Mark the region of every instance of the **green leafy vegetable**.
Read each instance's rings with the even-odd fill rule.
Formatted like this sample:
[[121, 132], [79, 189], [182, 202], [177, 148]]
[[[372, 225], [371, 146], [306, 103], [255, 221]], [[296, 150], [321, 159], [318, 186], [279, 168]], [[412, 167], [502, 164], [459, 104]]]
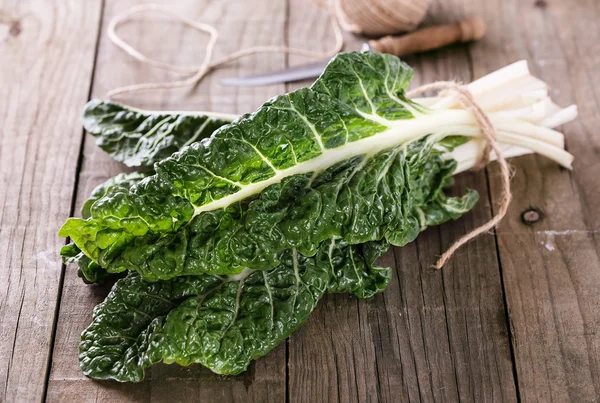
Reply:
[[103, 283], [111, 276], [111, 274], [89, 258], [75, 245], [71, 243], [62, 247], [60, 251], [63, 263], [68, 264], [76, 264], [78, 267], [78, 275], [86, 284]]
[[81, 210], [81, 216], [86, 219], [91, 217], [91, 207], [99, 200], [106, 197], [110, 197], [115, 194], [121, 191], [127, 191], [134, 185], [138, 183], [143, 179], [150, 175], [149, 173], [139, 172], [134, 172], [130, 173], [121, 173], [94, 188], [91, 195], [84, 203]]
[[[401, 246], [413, 240], [427, 224], [422, 210], [426, 204], [438, 200], [447, 203], [441, 194], [441, 187], [454, 170], [455, 162], [441, 160], [442, 152], [433, 150], [424, 140], [409, 146], [407, 150], [394, 150], [377, 154], [371, 158], [359, 157], [337, 164], [319, 175], [297, 175], [286, 178], [279, 184], [272, 185], [250, 201], [238, 203], [226, 209], [200, 213], [176, 232], [143, 235], [117, 249], [108, 249], [99, 257], [99, 264], [111, 271], [135, 270], [149, 280], [168, 279], [181, 275], [200, 274], [235, 274], [246, 268], [268, 270], [279, 264], [279, 253], [294, 246], [304, 255], [311, 256], [322, 241], [341, 237], [353, 244], [377, 240], [384, 238], [392, 244]], [[449, 201], [461, 206], [461, 213], [471, 208], [477, 200], [476, 192], [469, 192], [462, 198]]]
[[159, 112], [140, 110], [129, 107], [110, 101], [92, 100], [86, 106], [83, 113], [83, 122], [85, 129], [95, 137], [97, 145], [112, 156], [116, 160], [130, 166], [150, 166], [184, 147], [209, 136], [217, 129], [233, 120], [237, 116], [207, 112]]
[[[72, 243], [63, 247], [60, 252], [64, 264], [78, 264], [78, 275], [87, 283], [103, 283], [108, 278], [110, 273], [105, 270], [98, 264], [89, 258], [75, 245]], [[147, 173], [134, 172], [127, 174], [123, 173], [111, 178], [98, 186], [93, 190], [91, 195], [84, 203], [81, 210], [81, 214], [83, 218], [89, 218], [91, 214], [90, 211], [91, 206], [99, 199], [107, 195], [113, 194], [119, 190], [127, 190], [132, 186], [150, 174]]]
[[[471, 190], [461, 197], [448, 197], [443, 190], [452, 185], [452, 176], [476, 165], [484, 148], [477, 120], [450, 94], [410, 100], [404, 95], [413, 71], [393, 56], [368, 53], [338, 54], [313, 86], [273, 98], [256, 111], [227, 125], [210, 127], [211, 137], [196, 141], [209, 133], [199, 126], [211, 120], [205, 113], [181, 116], [132, 110], [110, 103], [89, 104], [87, 129], [99, 134], [101, 146], [116, 158], [134, 165], [156, 162], [154, 175], [120, 176], [99, 187], [85, 204], [80, 218], [70, 218], [59, 232], [74, 241], [61, 252], [66, 262], [77, 262], [86, 281], [100, 281], [110, 273], [130, 271], [127, 277], [117, 282], [108, 298], [94, 310], [93, 323], [83, 332], [79, 355], [84, 373], [93, 378], [140, 382], [147, 367], [159, 362], [183, 364], [199, 363], [221, 374], [236, 374], [246, 369], [250, 362], [271, 350], [305, 320], [325, 292], [347, 292], [363, 298], [382, 291], [390, 280], [390, 269], [376, 266], [374, 261], [391, 245], [405, 246], [424, 229], [459, 217], [475, 205], [477, 194]], [[506, 158], [536, 151], [570, 168], [572, 156], [564, 150], [564, 135], [551, 129], [576, 117], [576, 107], [561, 109], [549, 99], [546, 84], [532, 77], [522, 61], [469, 84], [469, 90], [497, 130], [497, 139]]]
[[[69, 236], [85, 255], [112, 273], [135, 269], [148, 280], [167, 279], [181, 275], [205, 273], [234, 274], [245, 268], [268, 270], [278, 265], [279, 253], [294, 246], [304, 255], [311, 256], [322, 241], [336, 237], [355, 243], [384, 239], [399, 247], [414, 239], [422, 226], [421, 207], [438, 196], [445, 181], [458, 170], [464, 169], [477, 160], [477, 149], [471, 155], [452, 158], [453, 148], [461, 149], [473, 142], [461, 145], [467, 139], [456, 135], [477, 136], [480, 130], [470, 111], [449, 107], [429, 110], [406, 98], [403, 92], [413, 74], [410, 68], [393, 56], [373, 53], [346, 53], [336, 57], [313, 86], [274, 98], [255, 112], [219, 129], [209, 138], [192, 145], [156, 164], [156, 173], [128, 189], [101, 198], [91, 206], [89, 219], [72, 218], [61, 228], [60, 235]], [[571, 156], [563, 150], [562, 134], [534, 125], [534, 120], [549, 125], [547, 116], [523, 117], [522, 110], [494, 112], [507, 104], [506, 98], [520, 95], [504, 90], [497, 74], [481, 80], [477, 87], [489, 99], [495, 90], [503, 96], [497, 101], [488, 101], [493, 121], [501, 129], [498, 133], [499, 140], [512, 142], [519, 146], [530, 146], [569, 165]], [[470, 191], [462, 198], [450, 202], [468, 206], [474, 204], [476, 196]], [[535, 138], [548, 135], [547, 145]], [[452, 97], [440, 100], [452, 106]], [[492, 90], [481, 90], [488, 81]], [[532, 78], [532, 92], [539, 81]]]
[[292, 250], [285, 253], [279, 266], [269, 271], [257, 271], [247, 270], [236, 276], [222, 276], [207, 275], [178, 277], [168, 281], [148, 282], [135, 273], [118, 281], [105, 301], [95, 308], [93, 323], [83, 332], [80, 347], [81, 368], [85, 374], [96, 379], [111, 379], [136, 382], [143, 380], [145, 368], [159, 362], [184, 364], [199, 363], [220, 374], [236, 374], [245, 370], [251, 361], [267, 353], [305, 321], [325, 292], [346, 292], [362, 297], [369, 297], [385, 288], [391, 276], [390, 269], [374, 266], [374, 260], [388, 249], [385, 243], [373, 243], [351, 246], [343, 241], [332, 241], [321, 246], [314, 257], [307, 258]]
[[[307, 256], [313, 255], [320, 242], [335, 237], [342, 237], [353, 244], [385, 238], [394, 245], [402, 245], [414, 239], [422, 226], [419, 208], [438, 196], [442, 182], [454, 172], [455, 162], [442, 159], [441, 155], [449, 149], [434, 147], [432, 141], [413, 141], [428, 134], [434, 126], [421, 119], [415, 123], [418, 107], [404, 97], [403, 92], [413, 74], [408, 66], [390, 55], [349, 53], [337, 56], [311, 89], [303, 89], [270, 100], [256, 112], [218, 130], [210, 139], [195, 144], [156, 164], [156, 173], [131, 188], [102, 198], [92, 205], [89, 219], [70, 219], [60, 231], [61, 236], [69, 236], [87, 256], [110, 271], [136, 270], [149, 280], [167, 279], [180, 275], [206, 273], [233, 274], [246, 267], [267, 270], [277, 266], [280, 251], [294, 247]], [[472, 206], [477, 196], [469, 192], [461, 203]], [[408, 126], [418, 128], [406, 134]]]

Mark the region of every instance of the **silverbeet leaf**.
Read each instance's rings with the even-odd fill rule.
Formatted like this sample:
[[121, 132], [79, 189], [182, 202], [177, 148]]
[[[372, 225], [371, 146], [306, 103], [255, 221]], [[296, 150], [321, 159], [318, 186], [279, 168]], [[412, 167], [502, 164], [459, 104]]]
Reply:
[[[226, 276], [203, 274], [195, 276], [183, 276], [155, 282], [146, 281], [138, 273], [131, 273], [124, 279], [118, 281], [105, 301], [95, 308], [92, 324], [83, 332], [80, 345], [80, 362], [83, 373], [94, 379], [111, 379], [123, 382], [138, 382], [143, 379], [146, 368], [159, 362], [185, 364], [199, 363], [220, 374], [236, 374], [245, 370], [251, 361], [266, 354], [304, 322], [325, 292], [336, 293], [349, 293], [361, 298], [368, 298], [385, 289], [391, 277], [391, 269], [375, 265], [375, 260], [388, 249], [389, 244], [384, 241], [352, 245], [341, 239], [333, 239], [321, 243], [313, 257], [305, 257], [294, 248], [282, 252], [278, 266], [268, 271], [260, 271], [247, 269], [236, 275]], [[469, 209], [469, 205], [460, 205], [456, 200], [441, 195], [422, 207], [422, 214], [426, 226], [457, 218]]]
[[107, 281], [111, 277], [111, 273], [105, 270], [99, 265], [87, 257], [77, 246], [72, 243], [64, 246], [59, 250], [64, 264], [76, 264], [78, 267], [78, 276], [87, 284], [97, 283], [101, 284]]
[[235, 276], [220, 276], [214, 275], [184, 276], [165, 281], [147, 282], [135, 272], [118, 281], [105, 301], [95, 308], [93, 322], [83, 333], [80, 345], [80, 361], [83, 372], [94, 379], [112, 379], [123, 382], [138, 382], [142, 380], [146, 368], [159, 362], [185, 364], [199, 363], [220, 374], [236, 374], [245, 370], [251, 361], [268, 353], [305, 321], [325, 292], [350, 293], [363, 299], [383, 290], [390, 280], [392, 270], [374, 265], [374, 261], [388, 249], [387, 242], [373, 242], [362, 245], [350, 245], [342, 240], [324, 242], [313, 257], [305, 257], [293, 249], [283, 254], [279, 265], [270, 271], [246, 270]]
[[[110, 273], [88, 257], [74, 244], [71, 243], [62, 247], [60, 253], [63, 263], [68, 264], [76, 264], [78, 267], [78, 276], [82, 278], [85, 283], [103, 283], [110, 277]], [[119, 190], [127, 190], [132, 186], [151, 174], [150, 173], [136, 172], [131, 173], [121, 173], [99, 185], [93, 190], [91, 195], [84, 203], [81, 210], [81, 214], [83, 218], [89, 218], [91, 214], [90, 211], [91, 206], [99, 199], [108, 195], [113, 194]]]
[[415, 124], [405, 124], [428, 112], [403, 96], [413, 72], [396, 58], [372, 53], [348, 53], [336, 57], [312, 87], [276, 97], [254, 112], [216, 130], [211, 137], [184, 148], [155, 165], [155, 174], [130, 182], [119, 180], [95, 192], [84, 208], [81, 219], [69, 219], [59, 234], [71, 237], [75, 245], [66, 247], [65, 255], [88, 266], [87, 278], [98, 279], [105, 273], [132, 272], [116, 283], [107, 299], [95, 309], [92, 324], [83, 332], [79, 356], [83, 372], [91, 378], [141, 382], [146, 368], [157, 363], [201, 364], [220, 374], [236, 374], [245, 370], [252, 360], [265, 355], [303, 323], [325, 292], [343, 292], [366, 298], [386, 288], [392, 271], [374, 264], [390, 245], [405, 245], [426, 228], [458, 217], [473, 207], [478, 195], [471, 190], [461, 197], [447, 197], [442, 190], [449, 185], [457, 163], [446, 158], [447, 153], [466, 139], [440, 136], [422, 119]]
[[460, 138], [442, 139], [430, 134], [429, 119], [420, 117], [417, 125], [410, 122], [426, 112], [404, 97], [404, 91], [413, 74], [410, 68], [393, 56], [370, 53], [347, 53], [336, 56], [313, 86], [274, 98], [255, 112], [219, 129], [209, 138], [193, 144], [155, 165], [156, 173], [133, 186], [104, 196], [90, 205], [90, 217], [69, 219], [58, 234], [70, 237], [86, 256], [110, 272], [136, 271], [148, 280], [165, 280], [183, 275], [240, 273], [244, 268], [270, 270], [280, 264], [281, 254], [294, 247], [305, 256], [313, 256], [321, 242], [334, 238], [341, 238], [352, 244], [381, 240], [400, 246], [412, 241], [427, 224], [429, 214], [433, 217], [440, 213], [424, 210], [430, 203], [439, 202], [449, 206], [456, 205], [461, 214], [471, 208], [477, 200], [477, 193], [470, 191], [461, 198], [445, 199], [442, 193], [456, 167], [455, 161], [443, 158], [445, 153], [464, 140]]
[[[200, 213], [177, 231], [135, 237], [118, 249], [107, 249], [100, 256], [100, 264], [111, 272], [120, 272], [126, 269], [137, 271], [149, 280], [169, 279], [177, 276], [207, 273], [214, 274], [235, 274], [246, 268], [268, 270], [279, 264], [281, 251], [296, 247], [304, 256], [312, 256], [321, 242], [334, 238], [342, 238], [353, 244], [385, 239], [394, 245], [401, 246], [411, 242], [425, 228], [459, 216], [470, 209], [477, 200], [477, 193], [470, 191], [460, 198], [446, 198], [441, 189], [454, 170], [455, 162], [442, 160], [440, 151], [432, 149], [425, 140], [412, 144], [405, 150], [394, 150], [383, 152], [369, 159], [359, 157], [336, 165], [316, 176], [310, 174], [292, 176], [264, 190], [256, 197], [222, 209]], [[457, 213], [452, 218], [448, 214], [449, 210]], [[452, 210], [445, 208], [453, 205], [457, 206]], [[434, 206], [444, 206], [436, 211]]]
[[231, 122], [236, 116], [206, 112], [158, 112], [135, 109], [112, 101], [92, 100], [85, 106], [82, 118], [85, 129], [96, 138], [96, 144], [116, 160], [130, 166], [144, 166], [149, 167], [184, 147], [209, 136], [220, 127]]
[[140, 172], [133, 172], [131, 173], [121, 173], [109, 179], [95, 188], [88, 199], [84, 203], [81, 210], [81, 214], [82, 218], [86, 219], [91, 217], [91, 207], [99, 200], [106, 197], [110, 197], [115, 194], [121, 191], [128, 191], [131, 187], [150, 175], [152, 173]]

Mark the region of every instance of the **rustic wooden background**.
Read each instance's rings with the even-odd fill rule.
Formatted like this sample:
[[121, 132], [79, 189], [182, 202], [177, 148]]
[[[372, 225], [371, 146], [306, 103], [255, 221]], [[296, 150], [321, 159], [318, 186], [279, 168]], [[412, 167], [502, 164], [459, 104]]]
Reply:
[[[496, 234], [483, 236], [465, 247], [441, 273], [428, 269], [438, 253], [465, 232], [489, 219], [499, 198], [498, 169], [493, 165], [484, 172], [459, 175], [458, 188], [472, 187], [480, 191], [481, 203], [461, 220], [429, 230], [410, 246], [391, 251], [382, 260], [397, 269], [388, 290], [368, 301], [333, 295], [325, 298], [306, 325], [240, 377], [220, 377], [203, 368], [160, 365], [150, 370], [143, 384], [94, 383], [79, 372], [77, 354], [79, 334], [90, 321], [92, 308], [107, 295], [107, 287], [87, 286], [59, 262], [58, 251], [65, 241], [55, 235], [64, 220], [77, 212], [95, 185], [125, 169], [105, 155], [82, 130], [78, 115], [86, 101], [120, 85], [171, 78], [169, 74], [135, 62], [107, 41], [106, 28], [110, 19], [139, 1], [129, 0], [0, 0], [0, 402], [49, 402], [182, 401], [225, 402], [415, 401], [592, 402], [600, 400], [600, 134], [600, 1], [591, 0], [434, 0], [426, 24], [449, 22], [470, 14], [481, 15], [489, 23], [489, 35], [481, 42], [407, 58], [418, 74], [415, 84], [440, 79], [471, 80], [519, 59], [528, 59], [532, 70], [552, 86], [552, 95], [563, 105], [578, 103], [581, 117], [564, 128], [569, 150], [577, 157], [571, 173], [538, 156], [515, 159], [514, 202]], [[164, 0], [175, 9], [200, 20], [215, 24], [221, 31], [216, 56], [257, 44], [288, 45], [324, 50], [333, 42], [325, 13], [307, 0]], [[280, 55], [263, 55], [236, 62], [216, 72], [195, 89], [144, 93], [121, 99], [127, 103], [153, 109], [201, 109], [235, 113], [251, 111], [267, 99], [298, 86], [279, 85], [260, 88], [225, 88], [218, 85], [218, 78], [267, 70], [304, 62], [303, 58]], [[137, 46], [165, 60], [185, 64], [199, 64], [206, 38], [174, 22], [129, 23], [121, 32]], [[532, 208], [542, 215], [540, 222], [524, 224], [522, 214]], [[348, 49], [359, 49], [360, 40], [349, 36]]]

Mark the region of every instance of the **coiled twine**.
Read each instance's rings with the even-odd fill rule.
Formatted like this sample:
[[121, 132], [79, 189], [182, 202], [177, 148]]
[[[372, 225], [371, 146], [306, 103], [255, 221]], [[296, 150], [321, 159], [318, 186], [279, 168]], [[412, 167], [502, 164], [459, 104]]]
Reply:
[[421, 23], [425, 16], [430, 2], [430, 0], [334, 0], [335, 4], [335, 11], [342, 26], [346, 30], [362, 35], [376, 37], [410, 31], [414, 29]]

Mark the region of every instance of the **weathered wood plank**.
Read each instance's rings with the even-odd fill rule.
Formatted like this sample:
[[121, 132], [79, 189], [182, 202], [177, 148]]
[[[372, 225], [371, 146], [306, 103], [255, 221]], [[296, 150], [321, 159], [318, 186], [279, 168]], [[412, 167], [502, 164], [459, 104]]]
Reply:
[[[597, 0], [557, 1], [540, 0], [535, 2], [501, 1], [480, 2], [471, 1], [477, 12], [486, 16], [490, 24], [488, 40], [473, 52], [475, 76], [522, 58], [528, 59], [533, 72], [550, 84], [553, 97], [561, 104], [577, 103], [580, 109], [580, 118], [564, 127], [568, 148], [576, 157], [573, 172], [565, 171], [541, 157], [523, 157], [514, 162], [517, 173], [513, 181], [514, 202], [497, 232], [503, 277], [509, 311], [519, 390], [522, 401], [568, 401], [587, 402], [600, 400], [600, 265], [598, 232], [600, 228], [598, 163], [600, 155], [600, 140], [595, 134], [600, 114], [597, 93], [599, 89], [600, 72], [597, 67], [600, 9]], [[522, 213], [531, 209], [539, 210], [544, 218], [540, 221], [527, 226], [521, 219]], [[497, 168], [491, 168], [490, 175], [494, 199], [499, 201], [500, 183]]]
[[[426, 232], [413, 244], [390, 251], [382, 260], [382, 264], [397, 267], [392, 282], [384, 293], [370, 300], [359, 301], [343, 296], [327, 296], [307, 323], [289, 339], [289, 395], [291, 401], [491, 401], [516, 401], [516, 394], [494, 236], [485, 236], [469, 245], [441, 273], [429, 269], [436, 256], [462, 234], [490, 218], [487, 182], [484, 173], [460, 175], [457, 182], [457, 192], [471, 186], [480, 192], [481, 200], [476, 208], [459, 221]], [[456, 47], [406, 59], [416, 69], [417, 77], [414, 84], [454, 78], [470, 81], [471, 73], [467, 47]], [[290, 45], [326, 49], [331, 42], [326, 15], [316, 7], [299, 0], [291, 0], [289, 33]], [[432, 5], [428, 24], [454, 21], [464, 14], [462, 10], [439, 1]], [[359, 38], [349, 38], [351, 49], [360, 49]], [[290, 57], [290, 64], [301, 62], [298, 57]]]
[[[145, 381], [139, 384], [118, 384], [114, 382], [94, 382], [84, 377], [79, 369], [77, 351], [80, 333], [90, 322], [93, 307], [103, 300], [109, 287], [85, 286], [73, 270], [68, 270], [66, 274], [48, 393], [48, 401], [83, 401], [106, 402], [120, 401], [161, 402], [167, 401], [246, 402], [282, 402], [285, 398], [285, 345], [280, 347], [251, 366], [248, 372], [237, 377], [221, 377], [197, 365], [186, 368], [175, 365], [158, 365], [150, 370]], [[284, 85], [256, 88], [239, 88], [223, 87], [218, 84], [218, 78], [285, 67], [285, 56], [273, 54], [253, 57], [230, 64], [214, 73], [195, 89], [135, 93], [118, 99], [141, 108], [183, 110], [210, 110], [233, 113], [250, 112], [271, 97], [285, 91]], [[282, 45], [286, 13], [286, 2], [256, 1], [251, 3], [241, 0], [223, 2], [191, 1], [164, 2], [183, 14], [201, 21], [215, 24], [221, 31], [215, 57], [220, 57], [239, 49], [259, 44]], [[178, 23], [162, 21], [150, 14], [144, 17], [145, 22], [135, 21], [124, 25], [120, 33], [143, 51], [163, 60], [189, 65], [200, 64], [206, 37]], [[110, 43], [106, 36], [106, 26], [113, 16], [139, 2], [133, 0], [123, 1], [110, 0], [106, 2], [103, 26], [92, 97], [104, 97], [107, 90], [117, 86], [140, 82], [167, 80], [174, 78], [171, 74], [139, 64]], [[124, 169], [95, 146], [92, 136], [87, 136], [78, 190], [76, 212], [95, 186]]]
[[[579, 103], [583, 117], [567, 127], [569, 149], [579, 158], [571, 175], [539, 157], [524, 157], [516, 161], [518, 173], [512, 185], [517, 196], [498, 233], [503, 279], [507, 293], [520, 394], [523, 401], [597, 401], [600, 375], [599, 310], [598, 205], [598, 140], [592, 136], [598, 121], [596, 51], [598, 5], [593, 0], [521, 2], [477, 2], [465, 1], [471, 13], [484, 14], [491, 26], [490, 36], [471, 48], [472, 63], [462, 47], [408, 59], [423, 82], [457, 77], [469, 80], [471, 66], [476, 77], [523, 57], [537, 62], [533, 70], [552, 85], [559, 101]], [[465, 231], [486, 221], [491, 213], [484, 174], [466, 174], [458, 178], [458, 190], [470, 185], [483, 196], [475, 211], [457, 222], [427, 232], [414, 244], [387, 254], [382, 263], [397, 266], [393, 282], [385, 293], [367, 302], [340, 296], [327, 297], [305, 327], [289, 339], [289, 397], [291, 401], [364, 401], [369, 400], [512, 401], [516, 399], [494, 237], [484, 236], [463, 249], [441, 273], [427, 269], [437, 254]], [[235, 378], [220, 378], [198, 367], [158, 366], [149, 373], [149, 381], [134, 386], [92, 382], [81, 376], [75, 355], [80, 331], [88, 324], [93, 306], [105, 297], [107, 288], [85, 287], [71, 270], [65, 280], [48, 397], [50, 401], [71, 400], [187, 401], [200, 399], [230, 401], [281, 401], [285, 392], [284, 346], [257, 362], [246, 375]], [[253, 3], [250, 11], [241, 0], [239, 6], [189, 2], [181, 5], [186, 14], [219, 21], [225, 32], [219, 43], [222, 54], [255, 43], [279, 43], [272, 26], [284, 29], [286, 9], [279, 3]], [[233, 112], [249, 111], [270, 96], [284, 91], [282, 85], [263, 89], [224, 89], [211, 79], [195, 90], [139, 94], [125, 99], [142, 107], [184, 109], [208, 109]], [[135, 38], [146, 51], [189, 64], [198, 60], [198, 36], [176, 25], [159, 24], [146, 29], [135, 23], [124, 29], [129, 38]], [[109, 87], [139, 81], [167, 79], [168, 74], [142, 66], [117, 51], [103, 38], [94, 94], [101, 96]], [[289, 0], [290, 27], [286, 32], [290, 45], [325, 49], [330, 40], [324, 12], [298, 0]], [[122, 170], [87, 140], [77, 199], [79, 206], [96, 184]], [[235, 64], [217, 77], [285, 66], [285, 57], [273, 55]], [[437, 1], [429, 14], [453, 21], [461, 10]], [[528, 228], [521, 222], [520, 214], [533, 206], [546, 214], [542, 221]], [[105, 23], [111, 15], [133, 3], [113, 1], [107, 5]], [[0, 159], [3, 174], [20, 165], [11, 151], [10, 159]], [[499, 192], [496, 169], [489, 170], [495, 201]], [[2, 209], [2, 224], [19, 219], [14, 212]], [[0, 192], [0, 203], [8, 204], [5, 192]], [[0, 337], [9, 334], [2, 325]], [[256, 34], [254, 24], [264, 24]], [[50, 152], [48, 143], [40, 152]], [[65, 213], [62, 206], [54, 216]], [[47, 218], [40, 215], [37, 225]], [[56, 178], [45, 177], [46, 184]]]
[[33, 1], [1, 1], [0, 6], [0, 126], [0, 402], [40, 401], [43, 397], [51, 350], [51, 342], [61, 278], [61, 263], [57, 252], [65, 242], [55, 234], [69, 214], [82, 132], [78, 123], [79, 105], [86, 100], [90, 88], [95, 46], [100, 17], [100, 1], [79, 2], [75, 0], [56, 3]]

